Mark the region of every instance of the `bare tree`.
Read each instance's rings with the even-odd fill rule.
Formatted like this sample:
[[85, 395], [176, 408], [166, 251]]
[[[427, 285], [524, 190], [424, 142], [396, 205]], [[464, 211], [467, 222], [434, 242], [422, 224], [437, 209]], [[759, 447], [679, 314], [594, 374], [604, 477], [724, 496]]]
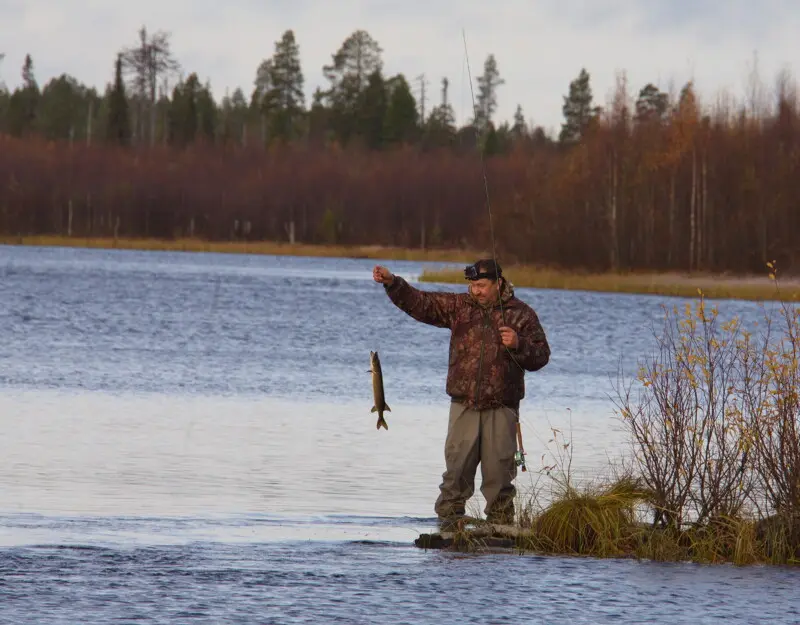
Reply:
[[156, 112], [156, 102], [158, 79], [180, 70], [180, 64], [173, 56], [170, 48], [169, 33], [162, 31], [157, 31], [148, 38], [147, 29], [143, 26], [139, 32], [140, 41], [138, 46], [126, 48], [122, 51], [123, 67], [132, 78], [131, 84], [134, 95], [138, 98], [137, 115], [137, 134], [144, 135], [143, 129], [144, 123], [142, 107], [142, 102], [147, 102], [150, 126], [149, 135], [151, 145], [155, 144]]

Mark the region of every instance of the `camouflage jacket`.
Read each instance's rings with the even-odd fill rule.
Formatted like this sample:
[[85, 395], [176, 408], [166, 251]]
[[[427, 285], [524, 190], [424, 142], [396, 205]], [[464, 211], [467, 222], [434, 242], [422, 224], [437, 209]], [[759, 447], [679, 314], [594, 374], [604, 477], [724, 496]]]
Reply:
[[[518, 409], [520, 401], [525, 396], [524, 371], [538, 371], [549, 362], [550, 350], [544, 331], [535, 312], [531, 307], [514, 296], [513, 286], [507, 281], [502, 295], [504, 322], [499, 303], [490, 309], [482, 306], [468, 293], [427, 292], [416, 289], [401, 277], [395, 276], [393, 283], [385, 288], [390, 299], [399, 308], [418, 321], [451, 330], [446, 391], [455, 401], [460, 401], [475, 409], [484, 409], [501, 405]], [[499, 329], [503, 324], [517, 331], [518, 345], [516, 349], [507, 349], [502, 345]]]

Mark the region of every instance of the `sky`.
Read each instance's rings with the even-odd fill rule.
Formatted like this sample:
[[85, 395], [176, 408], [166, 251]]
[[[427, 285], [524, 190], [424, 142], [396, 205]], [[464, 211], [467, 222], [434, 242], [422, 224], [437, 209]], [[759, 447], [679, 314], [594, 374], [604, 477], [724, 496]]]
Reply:
[[747, 96], [754, 62], [768, 98], [779, 72], [787, 69], [794, 75], [800, 66], [800, 0], [585, 0], [299, 0], [140, 0], [125, 3], [111, 0], [0, 0], [0, 52], [6, 55], [0, 66], [0, 79], [11, 90], [21, 82], [20, 70], [26, 52], [31, 54], [39, 86], [65, 72], [102, 92], [112, 79], [116, 52], [137, 42], [139, 27], [170, 32], [173, 53], [186, 73], [196, 72], [202, 81], [209, 81], [216, 101], [240, 86], [249, 98], [258, 64], [273, 54], [275, 43], [287, 29], [293, 29], [299, 45], [308, 105], [315, 87], [327, 85], [321, 69], [355, 29], [364, 29], [382, 46], [385, 75], [403, 72], [420, 98], [420, 75], [425, 74], [427, 110], [440, 101], [442, 77], [449, 78], [449, 99], [461, 124], [473, 114], [468, 69], [477, 95], [476, 79], [488, 54], [494, 54], [504, 84], [498, 88], [496, 122], [510, 121], [519, 103], [528, 122], [556, 133], [563, 119], [561, 108], [570, 83], [584, 67], [589, 72], [596, 105], [606, 105], [623, 71], [632, 99], [647, 82], [677, 93], [686, 81], [693, 80], [703, 103], [710, 104], [724, 91], [741, 100]]

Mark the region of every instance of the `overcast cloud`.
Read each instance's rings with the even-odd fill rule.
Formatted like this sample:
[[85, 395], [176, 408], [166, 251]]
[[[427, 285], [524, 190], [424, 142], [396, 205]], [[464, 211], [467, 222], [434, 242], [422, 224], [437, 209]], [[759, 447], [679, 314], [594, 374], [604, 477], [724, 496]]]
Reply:
[[450, 97], [459, 123], [469, 117], [471, 104], [462, 35], [465, 28], [473, 80], [480, 73], [487, 54], [494, 53], [505, 84], [499, 90], [497, 119], [510, 119], [519, 103], [528, 121], [556, 130], [561, 122], [562, 97], [582, 66], [590, 72], [596, 101], [603, 105], [614, 86], [616, 73], [625, 70], [633, 94], [650, 80], [667, 90], [672, 82], [676, 90], [692, 77], [703, 97], [712, 98], [724, 88], [742, 97], [756, 52], [761, 76], [770, 89], [780, 69], [795, 70], [800, 62], [800, 4], [797, 0], [493, 0], [424, 0], [229, 0], [140, 0], [124, 3], [107, 0], [0, 0], [0, 51], [7, 54], [0, 67], [0, 78], [12, 90], [20, 81], [20, 69], [26, 52], [32, 55], [39, 85], [64, 72], [101, 90], [112, 78], [115, 54], [124, 46], [136, 44], [139, 26], [172, 32], [173, 51], [187, 73], [195, 70], [203, 81], [209, 80], [216, 99], [240, 86], [249, 97], [258, 63], [273, 53], [275, 42], [287, 28], [294, 29], [300, 48], [308, 99], [316, 86], [326, 84], [321, 70], [348, 35], [357, 28], [365, 29], [381, 44], [386, 75], [403, 71], [419, 96], [418, 74], [426, 74], [428, 97], [438, 104], [442, 77], [450, 80]]

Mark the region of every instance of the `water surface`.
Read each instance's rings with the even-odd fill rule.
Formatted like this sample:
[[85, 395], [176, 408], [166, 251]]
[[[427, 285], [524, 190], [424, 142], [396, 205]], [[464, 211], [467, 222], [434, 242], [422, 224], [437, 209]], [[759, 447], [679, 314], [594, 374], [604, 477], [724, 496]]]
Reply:
[[[432, 505], [438, 492], [448, 405], [444, 394], [448, 331], [421, 325], [393, 307], [371, 276], [372, 260], [0, 247], [0, 505], [0, 623], [188, 622], [297, 623], [586, 622], [797, 622], [796, 572], [785, 568], [720, 566], [498, 555], [474, 557], [417, 550], [411, 544], [419, 532], [434, 528]], [[653, 346], [650, 325], [660, 319], [666, 298], [518, 289], [519, 296], [536, 308], [554, 351], [550, 365], [528, 378], [522, 420], [531, 471], [517, 479], [520, 491], [532, 490], [554, 426], [571, 434], [575, 473], [585, 480], [608, 473], [608, 460], [627, 451], [610, 396], [619, 366], [629, 375]], [[379, 349], [386, 377], [389, 431], [376, 431], [367, 371], [369, 350]], [[386, 261], [392, 270], [413, 280], [423, 264]], [[731, 314], [756, 315], [756, 304], [727, 301], [722, 308]], [[462, 286], [424, 285], [454, 291]], [[483, 508], [478, 495], [471, 511]]]

